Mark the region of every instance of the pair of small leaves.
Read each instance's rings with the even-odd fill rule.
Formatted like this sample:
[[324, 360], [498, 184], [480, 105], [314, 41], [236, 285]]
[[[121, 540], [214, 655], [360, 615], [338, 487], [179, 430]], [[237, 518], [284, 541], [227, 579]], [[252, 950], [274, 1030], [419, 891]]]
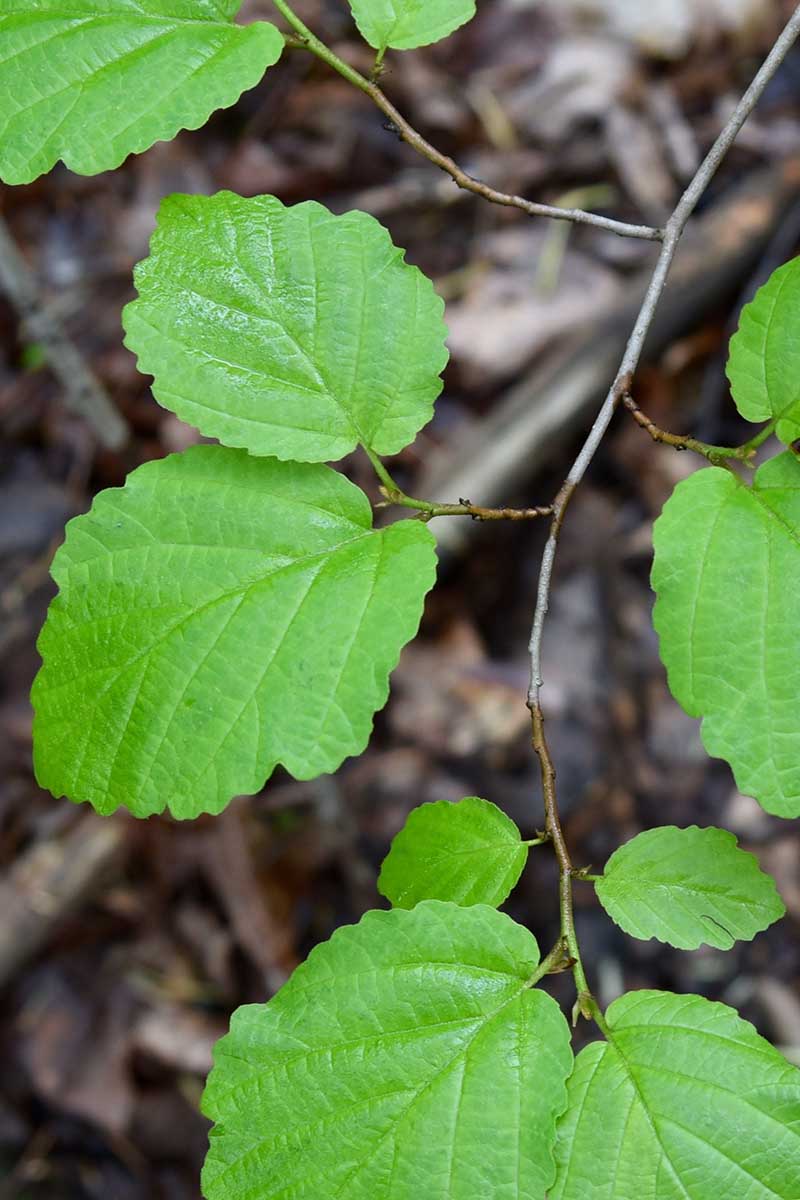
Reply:
[[[754, 856], [738, 848], [734, 835], [719, 829], [662, 827], [639, 834], [617, 850], [608, 861], [603, 876], [595, 880], [598, 898], [612, 919], [630, 934], [645, 940], [653, 937], [684, 950], [705, 944], [728, 950], [736, 939], [750, 939], [783, 916], [785, 910], [771, 877], [761, 871]], [[454, 804], [442, 801], [417, 807], [394, 840], [379, 877], [379, 890], [397, 907], [408, 908], [423, 900], [436, 899], [467, 905], [479, 903], [496, 906], [504, 902], [521, 875], [529, 851], [516, 826], [498, 807], [473, 796]]]
[[[263, 21], [240, 27], [233, 23], [242, 0], [2, 0], [0, 20], [0, 179], [13, 184], [27, 183], [51, 169], [59, 159], [77, 173], [91, 175], [114, 168], [130, 154], [145, 151], [157, 141], [172, 139], [182, 129], [200, 128], [215, 110], [230, 106], [279, 59], [285, 42], [275, 25]], [[365, 38], [378, 49], [424, 46], [445, 36], [475, 15], [475, 0], [351, 0], [355, 18]]]

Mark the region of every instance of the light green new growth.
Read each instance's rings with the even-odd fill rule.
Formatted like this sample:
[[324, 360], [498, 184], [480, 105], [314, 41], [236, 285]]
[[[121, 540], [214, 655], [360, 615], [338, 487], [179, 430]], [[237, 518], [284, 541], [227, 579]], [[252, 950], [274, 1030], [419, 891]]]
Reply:
[[518, 880], [527, 860], [528, 848], [522, 841], [517, 826], [496, 806], [481, 798], [469, 797], [454, 804], [446, 801], [425, 804], [412, 811], [405, 826], [397, 835], [383, 864], [378, 884], [379, 891], [398, 907], [411, 908], [420, 901], [428, 899], [452, 901], [460, 905], [488, 904], [496, 907], [503, 903]]
[[382, 52], [388, 48], [409, 49], [434, 43], [444, 38], [474, 17], [476, 10], [475, 0], [349, 0], [360, 33], [372, 47]]
[[416, 633], [425, 595], [435, 579], [434, 539], [423, 525], [411, 519], [374, 532], [367, 497], [344, 477], [321, 465], [288, 464], [204, 445], [136, 469], [123, 488], [102, 492], [88, 514], [72, 521], [52, 568], [59, 589], [38, 642], [44, 663], [33, 688], [36, 771], [41, 785], [108, 814], [122, 804], [141, 817], [169, 808], [177, 818], [221, 810], [234, 794], [257, 792], [278, 762], [302, 780], [335, 770], [344, 758], [364, 750], [375, 711], [386, 702], [389, 675], [403, 645]]
[[298, 1200], [313, 1197], [343, 1200], [477, 1200], [543, 1200], [555, 1174], [552, 1152], [556, 1119], [566, 1104], [565, 1081], [572, 1067], [569, 1028], [555, 1000], [532, 985], [541, 971], [535, 938], [506, 916], [487, 906], [460, 907], [429, 900], [411, 911], [369, 912], [357, 926], [340, 929], [311, 955], [269, 1005], [242, 1007], [233, 1017], [230, 1033], [218, 1043], [202, 1109], [216, 1123], [202, 1180], [206, 1200]]
[[800, 692], [800, 461], [788, 451], [762, 465], [749, 488], [734, 473], [720, 468], [703, 469], [679, 484], [654, 527], [655, 559], [651, 581], [658, 597], [653, 616], [672, 693], [690, 715], [704, 718], [702, 734], [707, 751], [730, 762], [740, 790], [757, 798], [767, 811], [786, 817], [800, 816], [800, 724], [797, 717]]
[[627, 994], [610, 1006], [607, 1014], [610, 1042], [595, 1042], [580, 1052], [569, 1085], [569, 1108], [560, 1122], [557, 1144], [558, 1178], [549, 1200], [780, 1200], [792, 1200], [800, 1195], [800, 1073], [730, 1008], [697, 996], [645, 991]]
[[722, 829], [693, 827], [682, 829], [671, 826], [642, 832], [613, 853], [596, 885], [597, 894], [605, 910], [629, 935], [644, 939], [655, 938], [681, 949], [695, 949], [704, 943], [722, 949], [729, 949], [737, 939], [750, 939], [784, 915], [785, 909], [771, 877], [760, 870], [756, 857], [738, 848], [734, 835]]
[[172, 196], [163, 202], [149, 257], [136, 268], [135, 279], [140, 298], [125, 309], [126, 345], [138, 355], [140, 369], [153, 375], [155, 398], [206, 434], [252, 453], [306, 461], [337, 460], [360, 444], [386, 456], [401, 451], [430, 419], [447, 359], [443, 306], [429, 279], [403, 260], [403, 251], [393, 245], [386, 229], [363, 211], [336, 216], [314, 201], [286, 208], [274, 197], [243, 198], [227, 192], [211, 197]]
[[232, 24], [241, 0], [2, 0], [0, 16], [0, 178], [11, 185], [29, 182], [52, 168], [59, 159], [79, 174], [92, 175], [118, 166], [129, 154], [143, 152], [157, 141], [172, 139], [181, 128], [195, 129], [204, 124], [214, 110], [232, 105], [280, 56], [285, 42], [276, 27], [263, 21], [244, 27]]
[[777, 269], [751, 302], [742, 311], [739, 328], [731, 341], [727, 371], [734, 399], [741, 414], [750, 421], [759, 422], [777, 419], [776, 434], [787, 446], [800, 436], [800, 258], [796, 258]]

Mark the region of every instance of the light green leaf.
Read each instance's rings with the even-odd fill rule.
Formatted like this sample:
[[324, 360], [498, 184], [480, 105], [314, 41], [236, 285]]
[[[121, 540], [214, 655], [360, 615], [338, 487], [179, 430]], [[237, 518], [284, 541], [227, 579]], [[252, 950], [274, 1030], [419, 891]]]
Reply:
[[761, 422], [777, 418], [776, 435], [787, 445], [800, 437], [800, 258], [796, 258], [775, 271], [749, 304], [742, 311], [739, 328], [731, 341], [727, 371], [734, 399], [740, 412], [748, 421]]
[[317, 949], [269, 1005], [241, 1007], [232, 1019], [231, 1032], [219, 1042], [202, 1109], [216, 1123], [203, 1176], [203, 1192], [207, 1200], [424, 1200], [542, 1200], [555, 1175], [552, 1154], [556, 1118], [566, 1106], [565, 1080], [572, 1066], [569, 1028], [554, 999], [529, 985], [537, 978], [538, 948], [532, 935], [495, 909], [428, 901], [409, 911], [369, 912], [357, 926], [342, 929]]
[[433, 537], [419, 522], [407, 520], [373, 532], [368, 498], [345, 478], [326, 467], [280, 463], [213, 446], [201, 446], [135, 470], [123, 488], [102, 492], [89, 513], [72, 521], [52, 568], [59, 588], [38, 643], [44, 663], [33, 688], [36, 771], [41, 785], [108, 814], [122, 804], [141, 817], [169, 808], [177, 818], [221, 809], [234, 794], [256, 792], [278, 762], [301, 780], [334, 770], [346, 756], [359, 753], [367, 742], [374, 712], [386, 701], [389, 675], [403, 646], [414, 634], [436, 569]]
[[560, 1124], [556, 1152], [559, 1168], [551, 1200], [732, 1200], [793, 1200], [800, 1195], [800, 1073], [730, 1008], [698, 997], [643, 990], [625, 995], [608, 1008], [611, 1043], [595, 1042], [580, 1052], [569, 1085], [569, 1107]]
[[135, 279], [140, 298], [125, 309], [126, 345], [138, 355], [140, 370], [154, 375], [155, 398], [206, 434], [255, 454], [308, 461], [338, 460], [360, 443], [380, 454], [394, 454], [409, 444], [430, 418], [446, 360], [443, 304], [421, 271], [406, 264], [384, 228], [366, 213], [350, 212], [338, 217], [313, 201], [286, 208], [272, 196], [245, 199], [224, 191], [212, 197], [172, 196], [163, 202], [149, 257], [136, 268]]
[[654, 528], [655, 558], [651, 583], [659, 596], [653, 615], [672, 694], [692, 717], [704, 716], [702, 735], [707, 751], [730, 762], [740, 791], [757, 798], [767, 811], [786, 817], [800, 816], [800, 725], [798, 705], [800, 694], [800, 461], [789, 451], [762, 465], [749, 488], [732, 472], [719, 468], [703, 469], [678, 485]]
[[722, 829], [693, 827], [683, 829], [672, 826], [645, 831], [616, 850], [607, 863], [602, 877], [596, 881], [596, 892], [605, 910], [628, 934], [645, 940], [655, 938], [681, 949], [695, 949], [703, 943], [722, 949], [729, 949], [737, 939], [750, 939], [784, 915], [785, 909], [771, 877], [760, 870], [756, 857], [738, 848], [734, 835]]
[[522, 841], [517, 826], [496, 806], [481, 798], [471, 797], [455, 803], [444, 801], [425, 804], [412, 811], [405, 826], [397, 835], [383, 864], [378, 884], [379, 891], [398, 907], [411, 908], [420, 901], [430, 899], [450, 901], [463, 905], [486, 904], [497, 906], [503, 903], [518, 880], [527, 860], [528, 848]]
[[232, 105], [244, 91], [254, 86], [281, 54], [284, 41], [276, 27], [263, 21], [244, 27], [232, 24], [241, 0], [3, 0], [0, 17], [0, 178], [11, 184], [27, 183], [52, 168], [59, 158], [78, 174], [92, 175], [118, 166], [129, 154], [142, 152], [158, 141], [172, 139], [181, 128], [196, 128], [205, 123], [214, 110]]
[[475, 0], [349, 0], [360, 33], [372, 47], [382, 51], [389, 47], [404, 50], [431, 44], [444, 38], [473, 18], [476, 11]]

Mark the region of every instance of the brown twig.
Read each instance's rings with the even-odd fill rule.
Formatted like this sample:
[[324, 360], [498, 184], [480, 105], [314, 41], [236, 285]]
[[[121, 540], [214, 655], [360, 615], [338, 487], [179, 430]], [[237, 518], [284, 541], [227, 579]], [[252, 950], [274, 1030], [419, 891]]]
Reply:
[[[332, 51], [310, 30], [294, 12], [286, 0], [273, 0], [274, 4], [296, 33], [286, 38], [286, 45], [295, 48], [304, 48], [318, 57], [369, 97], [387, 119], [387, 128], [413, 149], [452, 178], [459, 187], [498, 205], [516, 208], [531, 216], [538, 216], [590, 226], [622, 236], [658, 242], [663, 238], [663, 231], [651, 226], [627, 223], [575, 208], [566, 208], [534, 202], [520, 196], [500, 191], [472, 176], [450, 157], [437, 149], [422, 136], [396, 108], [378, 85], [379, 70], [374, 71], [371, 79], [361, 74]], [[377, 66], [382, 67], [382, 57]]]

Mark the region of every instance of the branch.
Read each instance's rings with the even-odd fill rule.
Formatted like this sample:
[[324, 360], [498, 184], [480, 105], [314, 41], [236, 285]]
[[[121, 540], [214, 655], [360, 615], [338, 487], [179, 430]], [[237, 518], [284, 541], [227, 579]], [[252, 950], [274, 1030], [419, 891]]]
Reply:
[[646, 336], [652, 323], [680, 238], [691, 215], [730, 147], [770, 81], [800, 34], [800, 6], [798, 6], [752, 83], [745, 93], [679, 202], [665, 228], [662, 248], [642, 305], [616, 376], [591, 430], [555, 500], [551, 531], [542, 561], [536, 607], [530, 643], [531, 676], [528, 700], [531, 707], [538, 703], [541, 686], [541, 649], [544, 620], [547, 612], [554, 560], [560, 528], [569, 502], [599, 447], [619, 402], [630, 390], [633, 375], [638, 366]]
[[692, 451], [698, 454], [714, 465], [724, 465], [730, 460], [736, 460], [750, 467], [756, 451], [773, 433], [777, 422], [777, 418], [768, 423], [759, 433], [742, 445], [735, 447], [726, 447], [705, 443], [690, 436], [675, 434], [661, 428], [642, 410], [630, 394], [626, 393], [622, 397], [623, 406], [630, 412], [637, 424], [647, 432], [654, 442], [671, 446], [679, 451]]
[[368, 447], [363, 446], [380, 482], [380, 491], [385, 501], [375, 507], [395, 505], [415, 510], [419, 519], [426, 522], [437, 516], [468, 516], [477, 521], [509, 520], [513, 521], [530, 520], [552, 515], [553, 509], [551, 505], [528, 508], [512, 508], [508, 507], [492, 508], [472, 504], [468, 499], [460, 499], [458, 503], [438, 503], [412, 497], [406, 494], [396, 483], [378, 455]]
[[528, 703], [532, 716], [532, 743], [540, 761], [547, 825], [559, 861], [562, 935], [570, 948], [580, 1011], [586, 1016], [593, 1016], [603, 1028], [601, 1015], [588, 987], [578, 951], [573, 916], [572, 881], [575, 874], [561, 826], [555, 787], [555, 773], [546, 739], [540, 696], [542, 686], [541, 655], [544, 624], [548, 609], [553, 569], [560, 532], [569, 503], [599, 447], [620, 401], [630, 393], [631, 384], [680, 239], [690, 217], [724, 157], [767, 86], [800, 34], [800, 10], [798, 6], [752, 83], [745, 93], [680, 200], [665, 228], [662, 249], [616, 376], [587, 438], [554, 501], [550, 532], [542, 560], [529, 650], [531, 667]]
[[477, 179], [462, 169], [455, 161], [432, 146], [403, 116], [374, 81], [362, 75], [343, 60], [318, 39], [294, 12], [286, 0], [273, 0], [274, 4], [298, 35], [285, 39], [290, 47], [307, 49], [367, 95], [386, 117], [389, 129], [412, 148], [451, 177], [458, 186], [495, 204], [518, 209], [531, 216], [538, 216], [590, 226], [622, 236], [652, 241], [661, 241], [664, 235], [662, 230], [649, 226], [626, 223], [575, 208], [565, 208], [533, 202], [522, 197], [500, 191]]

